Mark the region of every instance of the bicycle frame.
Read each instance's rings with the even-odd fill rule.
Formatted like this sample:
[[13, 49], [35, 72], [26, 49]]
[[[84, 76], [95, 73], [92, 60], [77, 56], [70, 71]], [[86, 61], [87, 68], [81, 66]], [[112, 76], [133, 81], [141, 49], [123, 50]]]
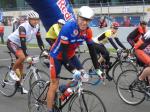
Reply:
[[28, 76], [29, 78], [32, 73], [33, 73], [33, 74], [37, 81], [38, 79], [38, 78], [36, 74], [38, 73], [36, 73], [37, 69], [34, 64], [30, 65], [28, 66], [30, 67], [27, 67], [28, 70], [26, 74], [21, 77], [23, 77], [21, 81], [21, 86], [28, 78]]
[[[60, 110], [62, 110], [69, 101], [73, 98], [75, 98], [73, 97], [77, 94], [79, 94], [79, 96], [80, 96], [83, 90], [82, 85], [82, 81], [80, 81], [82, 80], [78, 81], [78, 85], [73, 89], [73, 92], [66, 100], [62, 102], [60, 98], [59, 99], [60, 95], [58, 95], [59, 92], [56, 93], [55, 97], [56, 101], [55, 99], [56, 102], [54, 104], [54, 108], [56, 108]], [[47, 80], [46, 85], [44, 89], [40, 95], [39, 96], [37, 100], [39, 102], [43, 104], [46, 104], [47, 93], [48, 91], [46, 92], [46, 96], [44, 99], [43, 98], [41, 102], [41, 98], [44, 93], [49, 86], [50, 84], [49, 80], [48, 82]], [[67, 80], [67, 78], [60, 77], [62, 78], [60, 79], [64, 79]], [[68, 79], [70, 79], [69, 77]]]
[[[35, 78], [36, 78], [37, 81], [38, 79], [38, 78], [36, 74], [37, 74], [36, 70], [37, 72], [37, 68], [34, 63], [33, 63], [29, 64], [30, 65], [26, 68], [28, 69], [26, 74], [21, 76], [21, 80], [22, 79], [20, 83], [22, 86], [23, 84], [32, 73], [33, 73]], [[11, 62], [9, 68], [10, 69], [12, 69], [12, 67], [15, 61], [14, 60], [11, 52], [10, 51], [6, 52], [8, 51], [5, 52], [8, 53], [10, 57]], [[6, 79], [6, 75], [5, 78], [3, 79]]]

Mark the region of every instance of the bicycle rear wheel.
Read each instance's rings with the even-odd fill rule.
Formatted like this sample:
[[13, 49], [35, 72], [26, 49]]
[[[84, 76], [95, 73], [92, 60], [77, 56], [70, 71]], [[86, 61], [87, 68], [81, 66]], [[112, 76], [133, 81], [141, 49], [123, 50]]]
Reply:
[[37, 80], [39, 81], [35, 81], [32, 85], [30, 91], [29, 89], [28, 98], [28, 104], [29, 112], [47, 112], [47, 106], [46, 99], [49, 85], [48, 87], [48, 83], [44, 80]]
[[94, 93], [90, 91], [85, 90], [84, 89], [80, 95], [77, 93], [75, 95], [71, 100], [69, 106], [68, 112], [106, 112], [106, 108], [104, 104], [100, 98]]
[[112, 76], [115, 83], [116, 84], [118, 76], [124, 71], [127, 70], [133, 70], [137, 71], [137, 69], [135, 65], [131, 62], [127, 61], [121, 61], [123, 62], [119, 62], [116, 64], [115, 65], [113, 68], [112, 72]]
[[34, 83], [36, 81], [41, 79], [42, 80], [49, 81], [50, 79], [49, 78], [49, 74], [44, 71], [37, 69], [36, 74], [32, 73], [29, 80], [29, 87], [31, 87], [32, 83]]
[[137, 71], [133, 70], [127, 70], [123, 72], [122, 72], [118, 78], [116, 87], [117, 89], [118, 94], [121, 99], [126, 103], [130, 105], [137, 105], [143, 102], [145, 98], [145, 94], [139, 90], [139, 88], [137, 84], [137, 75], [138, 75]]
[[0, 66], [0, 90], [1, 94], [7, 97], [9, 97], [13, 96], [16, 92], [17, 88], [16, 85], [16, 81], [12, 80], [10, 76], [9, 75], [10, 70], [8, 66]]

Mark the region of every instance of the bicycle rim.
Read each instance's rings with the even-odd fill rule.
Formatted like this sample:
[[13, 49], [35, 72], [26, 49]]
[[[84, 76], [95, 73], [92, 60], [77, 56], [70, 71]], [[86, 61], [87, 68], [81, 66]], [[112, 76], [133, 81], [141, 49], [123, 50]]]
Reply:
[[106, 112], [106, 108], [104, 104], [100, 98], [94, 93], [90, 91], [84, 90], [81, 94], [80, 96], [77, 92], [71, 101], [70, 102], [68, 112]]
[[16, 81], [12, 80], [10, 76], [9, 75], [10, 70], [8, 66], [0, 66], [0, 91], [2, 94], [3, 95], [7, 97], [9, 97], [13, 96], [16, 92]]
[[139, 89], [135, 82], [136, 82], [137, 78], [137, 73], [138, 75], [137, 71], [131, 70], [127, 70], [123, 72], [122, 72], [118, 78], [116, 87], [117, 89], [118, 94], [121, 99], [126, 103], [130, 105], [135, 105], [139, 104], [143, 102], [145, 98], [145, 94], [139, 90]]
[[121, 61], [123, 62], [118, 62], [114, 67], [112, 72], [112, 76], [115, 83], [116, 84], [118, 76], [124, 71], [127, 70], [137, 70], [136, 66], [131, 62], [125, 61]]
[[30, 91], [29, 89], [28, 100], [28, 104], [29, 112], [47, 112], [47, 109], [46, 96], [47, 98], [46, 94], [47, 96], [48, 86], [46, 85], [46, 81], [42, 80], [37, 80], [39, 81], [35, 81], [32, 85]]
[[29, 86], [30, 88], [32, 84], [36, 81], [41, 79], [42, 80], [49, 81], [49, 75], [44, 71], [38, 69], [36, 73], [37, 74], [34, 74], [32, 73], [29, 80]]

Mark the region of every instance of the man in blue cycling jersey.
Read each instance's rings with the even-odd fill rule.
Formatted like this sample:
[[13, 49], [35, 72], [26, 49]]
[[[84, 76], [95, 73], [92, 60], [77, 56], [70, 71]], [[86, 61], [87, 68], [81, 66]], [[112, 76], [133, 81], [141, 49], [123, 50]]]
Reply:
[[73, 76], [77, 81], [80, 77], [81, 79], [81, 72], [85, 73], [82, 66], [79, 61], [77, 57], [75, 55], [75, 51], [78, 46], [83, 42], [86, 41], [92, 61], [98, 75], [101, 75], [102, 73], [100, 69], [99, 68], [99, 64], [98, 62], [96, 53], [92, 39], [92, 32], [91, 28], [88, 27], [89, 22], [93, 19], [94, 15], [94, 13], [92, 9], [90, 7], [86, 6], [82, 6], [79, 10], [77, 16], [77, 20], [70, 21], [65, 24], [62, 28], [57, 39], [53, 45], [50, 52], [50, 77], [51, 81], [49, 89], [47, 96], [47, 102], [48, 112], [53, 112], [53, 107], [56, 90], [57, 90], [59, 83], [58, 75], [60, 74], [62, 63], [72, 74], [73, 72]]

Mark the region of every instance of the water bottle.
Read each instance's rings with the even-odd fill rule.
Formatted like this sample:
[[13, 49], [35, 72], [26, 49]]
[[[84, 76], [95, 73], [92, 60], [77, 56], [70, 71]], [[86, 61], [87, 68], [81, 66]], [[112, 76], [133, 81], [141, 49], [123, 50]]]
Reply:
[[69, 97], [73, 92], [71, 88], [68, 88], [60, 97], [61, 101], [65, 101], [64, 100], [68, 98], [66, 97]]

